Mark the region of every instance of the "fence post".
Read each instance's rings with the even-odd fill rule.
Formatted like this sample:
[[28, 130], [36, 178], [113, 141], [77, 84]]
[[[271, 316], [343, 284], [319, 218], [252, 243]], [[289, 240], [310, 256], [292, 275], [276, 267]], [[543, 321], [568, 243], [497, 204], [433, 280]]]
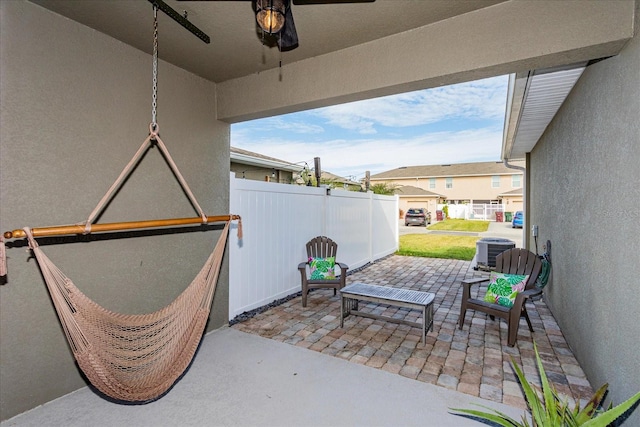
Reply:
[[374, 232], [373, 227], [374, 229], [373, 218], [374, 214], [373, 213], [373, 197], [374, 193], [370, 191], [366, 193], [369, 195], [368, 202], [368, 217], [369, 227], [368, 250], [368, 261], [373, 263], [373, 240]]

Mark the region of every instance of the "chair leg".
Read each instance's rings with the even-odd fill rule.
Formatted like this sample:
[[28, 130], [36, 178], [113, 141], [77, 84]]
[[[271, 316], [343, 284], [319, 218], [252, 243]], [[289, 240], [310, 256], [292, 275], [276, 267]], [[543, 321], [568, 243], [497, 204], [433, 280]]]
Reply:
[[298, 268], [301, 276], [302, 299], [302, 307], [306, 307], [307, 303], [308, 285], [308, 283], [306, 275], [306, 268], [305, 264], [300, 264]]
[[512, 309], [510, 312], [507, 320], [508, 324], [508, 346], [513, 347], [517, 339], [517, 335], [519, 327], [520, 314], [521, 314], [520, 310]]
[[534, 332], [528, 313], [524, 304], [523, 303], [522, 312], [523, 316], [524, 316], [530, 331], [531, 332], [533, 333]]
[[466, 304], [463, 300], [463, 302], [461, 305], [461, 309], [459, 317], [459, 329], [461, 330], [463, 329], [466, 312]]
[[302, 285], [302, 306], [305, 307], [307, 306], [308, 285], [309, 284], [303, 283]]

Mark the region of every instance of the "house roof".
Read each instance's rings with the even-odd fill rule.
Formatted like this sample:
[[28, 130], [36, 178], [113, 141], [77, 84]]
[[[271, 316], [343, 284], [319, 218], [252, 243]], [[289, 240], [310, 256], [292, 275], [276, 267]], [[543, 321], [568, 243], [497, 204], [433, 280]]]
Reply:
[[500, 197], [509, 196], [523, 196], [523, 189], [521, 186], [520, 188], [514, 189], [510, 191], [504, 192], [499, 194]]
[[321, 174], [321, 179], [322, 179], [343, 184], [346, 184], [354, 186], [361, 186], [360, 182], [353, 181], [348, 179], [331, 173], [326, 171], [322, 171]]
[[286, 161], [235, 147], [230, 147], [230, 157], [232, 162], [237, 163], [268, 168], [283, 170], [294, 172], [299, 172], [301, 168], [301, 165], [296, 165]]
[[442, 195], [435, 193], [413, 186], [401, 186], [395, 190], [395, 193], [400, 196], [427, 197], [443, 197]]
[[[247, 150], [242, 149], [235, 147], [230, 147], [230, 157], [232, 162], [237, 163], [289, 171], [299, 174], [303, 167], [299, 164], [293, 164], [286, 161]], [[345, 178], [326, 171], [321, 171], [321, 178], [327, 180], [342, 184], [346, 184], [354, 186], [360, 186], [361, 182], [352, 181]]]
[[[443, 177], [466, 176], [501, 175], [506, 175], [523, 174], [519, 170], [508, 168], [501, 162], [481, 162], [477, 163], [464, 163], [440, 165], [429, 165], [401, 167], [388, 171], [372, 175], [369, 179], [376, 180], [402, 179], [411, 178], [424, 178]], [[515, 161], [510, 163], [516, 166], [524, 167], [525, 161]]]

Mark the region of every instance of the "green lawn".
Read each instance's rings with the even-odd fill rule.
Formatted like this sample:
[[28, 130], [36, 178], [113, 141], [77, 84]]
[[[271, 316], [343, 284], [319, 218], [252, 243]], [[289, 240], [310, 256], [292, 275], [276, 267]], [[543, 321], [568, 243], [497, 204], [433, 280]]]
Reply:
[[489, 225], [489, 221], [476, 220], [452, 219], [448, 219], [428, 226], [428, 229], [433, 230], [459, 231], [476, 232], [483, 232], [488, 230]]
[[465, 260], [469, 261], [473, 259], [476, 251], [476, 242], [479, 238], [478, 237], [424, 234], [410, 234], [408, 235], [401, 235], [399, 239], [399, 250], [395, 253], [398, 255], [427, 257]]

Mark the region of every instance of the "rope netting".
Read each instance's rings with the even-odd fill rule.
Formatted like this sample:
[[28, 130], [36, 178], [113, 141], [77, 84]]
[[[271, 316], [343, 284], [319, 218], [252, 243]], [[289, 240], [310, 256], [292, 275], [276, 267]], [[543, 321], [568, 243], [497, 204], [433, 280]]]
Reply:
[[75, 359], [90, 382], [104, 394], [117, 400], [136, 402], [152, 400], [162, 396], [175, 382], [189, 365], [197, 349], [208, 318], [224, 252], [230, 221], [225, 226], [212, 253], [195, 279], [171, 304], [153, 313], [138, 315], [124, 315], [107, 310], [88, 298], [53, 263], [42, 251], [28, 229], [26, 229], [30, 246], [36, 257]]

